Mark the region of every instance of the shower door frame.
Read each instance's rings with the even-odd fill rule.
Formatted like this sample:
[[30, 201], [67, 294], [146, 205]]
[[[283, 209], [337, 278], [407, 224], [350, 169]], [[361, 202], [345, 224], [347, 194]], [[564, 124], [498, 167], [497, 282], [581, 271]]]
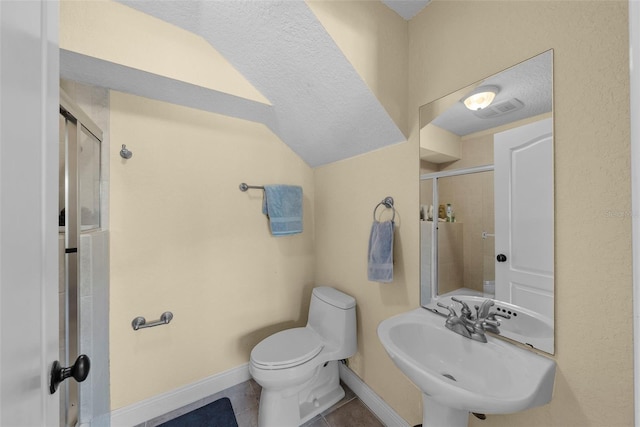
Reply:
[[438, 208], [439, 204], [438, 185], [438, 179], [487, 172], [493, 172], [495, 168], [493, 164], [484, 165], [466, 168], [447, 170], [420, 175], [420, 182], [432, 179], [432, 190], [433, 218], [432, 225], [431, 258], [430, 285], [429, 294], [421, 287], [420, 294], [421, 306], [425, 306], [433, 299], [437, 298], [438, 294]]
[[[79, 291], [80, 283], [80, 263], [81, 251], [80, 244], [81, 224], [79, 192], [78, 160], [80, 155], [80, 143], [83, 131], [95, 138], [101, 145], [103, 140], [103, 134], [99, 127], [76, 105], [62, 89], [60, 89], [60, 115], [64, 120], [65, 129], [64, 133], [65, 179], [64, 189], [65, 193], [64, 264], [65, 296], [62, 300], [64, 304], [60, 309], [63, 316], [63, 334], [60, 338], [64, 345], [64, 353], [59, 356], [64, 366], [71, 366], [76, 358], [80, 353], [80, 324], [79, 319], [80, 295]], [[71, 379], [61, 384], [60, 388], [61, 394], [60, 426], [74, 426], [79, 422], [81, 397], [79, 391], [80, 387], [78, 383]]]
[[[632, 201], [632, 230], [633, 270], [633, 330], [634, 336], [633, 343], [634, 351], [633, 355], [634, 361], [634, 393], [636, 397], [634, 401], [634, 410], [635, 426], [640, 427], [640, 374], [640, 225], [639, 221], [640, 201], [640, 123], [636, 120], [630, 120], [631, 163], [632, 191], [631, 197]], [[628, 4], [629, 10], [629, 38], [630, 66], [630, 118], [637, 117], [640, 113], [640, 3], [635, 0], [629, 0]]]

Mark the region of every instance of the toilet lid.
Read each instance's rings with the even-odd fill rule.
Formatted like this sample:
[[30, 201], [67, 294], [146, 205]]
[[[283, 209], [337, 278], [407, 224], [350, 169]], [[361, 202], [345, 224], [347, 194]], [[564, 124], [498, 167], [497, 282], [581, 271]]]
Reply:
[[256, 364], [268, 369], [281, 369], [298, 365], [304, 363], [318, 354], [323, 349], [323, 344], [318, 334], [308, 328], [294, 328], [279, 332], [265, 339], [255, 346], [251, 353], [251, 361]]

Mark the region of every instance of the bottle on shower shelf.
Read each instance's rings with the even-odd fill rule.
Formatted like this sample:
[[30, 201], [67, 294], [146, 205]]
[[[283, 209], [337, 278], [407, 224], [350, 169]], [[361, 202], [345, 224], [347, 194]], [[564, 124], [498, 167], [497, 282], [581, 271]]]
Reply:
[[452, 206], [448, 203], [447, 205], [446, 203], [446, 222], [455, 222], [455, 218]]

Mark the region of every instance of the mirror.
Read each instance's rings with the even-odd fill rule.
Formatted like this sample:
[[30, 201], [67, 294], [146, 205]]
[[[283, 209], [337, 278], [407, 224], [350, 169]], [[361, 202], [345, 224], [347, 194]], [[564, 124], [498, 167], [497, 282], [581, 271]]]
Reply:
[[[511, 318], [501, 320], [500, 335], [553, 354], [554, 285], [553, 124], [553, 99], [552, 82], [553, 50], [541, 54], [421, 107], [420, 112], [420, 146], [421, 168], [420, 184], [421, 306], [442, 313], [447, 312], [436, 303], [451, 304], [451, 295], [463, 300], [471, 307], [488, 298], [494, 299], [494, 309], [503, 312]], [[488, 106], [466, 106], [465, 102], [472, 94], [481, 101], [490, 101]]]

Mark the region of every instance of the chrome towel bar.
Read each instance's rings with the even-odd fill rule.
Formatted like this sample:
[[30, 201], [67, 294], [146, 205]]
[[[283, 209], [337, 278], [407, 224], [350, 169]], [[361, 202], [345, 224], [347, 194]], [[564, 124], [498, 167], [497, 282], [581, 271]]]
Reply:
[[247, 185], [246, 183], [242, 183], [239, 185], [239, 189], [244, 192], [245, 192], [249, 189], [263, 189], [264, 191], [264, 186], [257, 186]]
[[173, 319], [173, 314], [168, 311], [163, 313], [162, 314], [159, 320], [154, 321], [147, 323], [145, 318], [140, 316], [133, 319], [131, 323], [133, 330], [138, 330], [144, 328], [152, 327], [167, 324]]

